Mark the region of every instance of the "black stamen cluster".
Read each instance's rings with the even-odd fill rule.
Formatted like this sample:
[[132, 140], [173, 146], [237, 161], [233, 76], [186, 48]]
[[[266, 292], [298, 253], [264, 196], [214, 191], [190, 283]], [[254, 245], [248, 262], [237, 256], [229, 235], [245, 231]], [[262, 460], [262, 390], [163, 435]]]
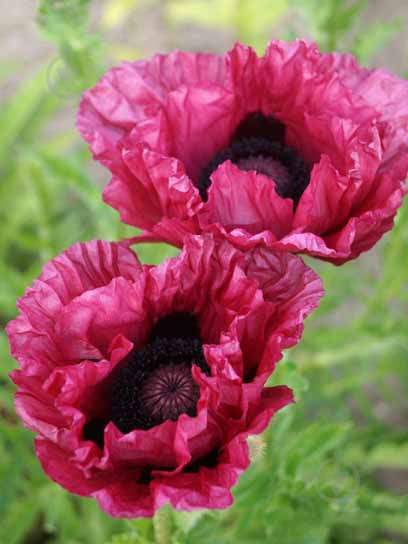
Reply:
[[197, 187], [204, 202], [208, 201], [208, 190], [211, 184], [210, 176], [221, 164], [228, 160], [239, 166], [239, 162], [245, 159], [256, 158], [273, 159], [282, 164], [287, 170], [290, 177], [289, 183], [277, 184], [276, 190], [282, 198], [292, 198], [295, 209], [300, 198], [310, 181], [310, 168], [295, 149], [284, 144], [284, 126], [272, 117], [266, 117], [259, 113], [255, 113], [248, 116], [238, 127], [229, 146], [215, 155], [215, 156], [203, 171], [197, 183]]
[[176, 420], [181, 413], [186, 413], [191, 416], [196, 416], [196, 407], [199, 396], [199, 388], [192, 378], [191, 370], [193, 363], [209, 375], [210, 370], [203, 354], [201, 341], [197, 335], [199, 331], [196, 319], [190, 314], [176, 313], [161, 319], [153, 328], [150, 336], [151, 342], [140, 350], [133, 353], [130, 362], [120, 370], [113, 386], [111, 419], [122, 432], [126, 433], [136, 429], [148, 429], [168, 419]]

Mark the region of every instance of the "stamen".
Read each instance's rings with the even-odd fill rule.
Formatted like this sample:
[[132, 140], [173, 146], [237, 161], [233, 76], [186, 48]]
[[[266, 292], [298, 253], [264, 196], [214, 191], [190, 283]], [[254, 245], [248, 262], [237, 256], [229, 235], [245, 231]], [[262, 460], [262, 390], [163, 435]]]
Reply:
[[157, 338], [200, 338], [199, 325], [196, 317], [192, 313], [186, 312], [174, 312], [167, 315], [158, 320], [154, 326], [150, 334], [150, 342]]
[[112, 421], [122, 432], [127, 433], [135, 429], [148, 429], [169, 419], [175, 421], [183, 412], [193, 417], [197, 414], [197, 404], [200, 394], [199, 386], [193, 379], [191, 370], [193, 365], [197, 365], [206, 375], [211, 373], [203, 353], [198, 320], [191, 312], [174, 312], [159, 319], [153, 327], [149, 336], [149, 342], [143, 349], [133, 352], [127, 365], [117, 370], [112, 390], [111, 418], [103, 419], [92, 419], [85, 424], [83, 431], [84, 440], [92, 440], [102, 449], [104, 442], [104, 430], [108, 422]]
[[267, 117], [258, 112], [250, 115], [241, 122], [234, 134], [230, 146], [219, 152], [204, 170], [197, 184], [201, 197], [205, 203], [208, 199], [208, 190], [211, 184], [211, 175], [222, 163], [229, 160], [245, 171], [254, 170], [258, 173], [265, 175], [274, 181], [277, 193], [283, 198], [292, 198], [295, 209], [300, 198], [310, 181], [310, 168], [295, 149], [284, 144], [284, 125], [271, 116]]
[[[169, 419], [175, 421], [183, 413], [195, 416], [200, 392], [199, 387], [193, 379], [191, 369], [194, 364], [200, 367], [203, 372], [209, 374], [210, 370], [205, 360], [200, 340], [196, 338], [158, 338], [157, 334], [161, 331], [163, 324], [171, 322], [170, 315], [167, 320], [160, 323], [153, 330], [156, 338], [143, 349], [134, 353], [132, 359], [128, 365], [120, 370], [113, 388], [112, 405], [112, 420], [122, 432], [127, 433], [134, 429], [147, 429], [160, 424]], [[180, 323], [185, 322], [186, 314], [180, 319]], [[195, 331], [194, 327], [190, 326], [188, 330]]]
[[254, 112], [247, 115], [240, 123], [235, 131], [231, 140], [231, 143], [237, 142], [249, 138], [262, 138], [271, 141], [283, 144], [285, 143], [285, 125], [272, 115], [266, 116], [260, 112]]

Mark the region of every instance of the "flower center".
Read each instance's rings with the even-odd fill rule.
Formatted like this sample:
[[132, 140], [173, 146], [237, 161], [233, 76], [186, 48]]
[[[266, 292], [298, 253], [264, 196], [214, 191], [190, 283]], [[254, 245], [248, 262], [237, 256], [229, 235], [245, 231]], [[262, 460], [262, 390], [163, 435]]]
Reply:
[[145, 411], [150, 414], [152, 420], [161, 422], [167, 419], [177, 420], [180, 414], [185, 413], [191, 415], [195, 415], [196, 404], [199, 397], [199, 389], [191, 377], [191, 366], [188, 362], [179, 364], [170, 364], [159, 367], [152, 372], [149, 377], [145, 380], [141, 389], [141, 402]]
[[147, 429], [160, 424], [169, 419], [175, 421], [183, 412], [194, 417], [197, 412], [197, 403], [200, 393], [199, 387], [193, 379], [191, 369], [194, 364], [200, 367], [203, 372], [209, 374], [209, 368], [205, 360], [200, 339], [197, 322], [190, 313], [173, 313], [159, 320], [153, 328], [150, 337], [150, 342], [142, 349], [133, 353], [127, 366], [119, 370], [113, 389], [112, 400], [112, 420], [122, 432], [127, 433], [135, 429]]
[[295, 149], [284, 144], [285, 126], [272, 116], [267, 117], [257, 112], [249, 115], [243, 120], [236, 130], [228, 147], [217, 153], [202, 173], [197, 185], [203, 201], [208, 201], [208, 190], [211, 184], [210, 176], [221, 164], [228, 160], [234, 163], [242, 170], [248, 171], [253, 170], [272, 179], [275, 183], [277, 193], [283, 198], [292, 198], [295, 209], [300, 198], [310, 181], [310, 167], [301, 157]]

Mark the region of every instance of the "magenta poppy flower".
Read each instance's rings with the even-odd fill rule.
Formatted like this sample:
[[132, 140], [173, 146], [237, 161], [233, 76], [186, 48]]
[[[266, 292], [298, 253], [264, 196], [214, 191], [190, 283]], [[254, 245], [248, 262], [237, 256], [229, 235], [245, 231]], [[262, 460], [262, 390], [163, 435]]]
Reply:
[[70, 492], [95, 498], [109, 515], [124, 517], [151, 516], [163, 504], [169, 502], [177, 509], [224, 508], [232, 503], [230, 488], [249, 463], [247, 437], [262, 431], [275, 413], [293, 400], [292, 391], [284, 386], [264, 387], [284, 349], [294, 345], [300, 339], [304, 319], [317, 305], [322, 293], [321, 281], [298, 257], [285, 253], [273, 254], [262, 248], [243, 254], [227, 243], [217, 244], [208, 236], [187, 238], [185, 247], [180, 255], [157, 266], [142, 266], [133, 252], [124, 245], [99, 241], [75, 245], [46, 265], [43, 272], [17, 304], [21, 314], [6, 327], [13, 355], [21, 366], [11, 374], [17, 386], [16, 409], [27, 427], [37, 433], [36, 451], [46, 473]]
[[147, 61], [127, 62], [109, 71], [96, 86], [84, 95], [77, 124], [83, 136], [90, 144], [94, 157], [111, 170], [113, 177], [104, 192], [104, 200], [119, 211], [123, 221], [144, 230], [143, 239], [158, 239], [180, 246], [186, 233], [209, 231], [221, 235], [240, 248], [251, 248], [260, 245], [309, 254], [340, 264], [370, 248], [390, 229], [405, 192], [404, 182], [408, 168], [408, 83], [383, 70], [367, 70], [360, 67], [351, 55], [320, 54], [315, 45], [300, 41], [289, 43], [272, 41], [261, 59], [251, 48], [238, 44], [224, 56], [175, 52], [168, 55], [158, 55]]

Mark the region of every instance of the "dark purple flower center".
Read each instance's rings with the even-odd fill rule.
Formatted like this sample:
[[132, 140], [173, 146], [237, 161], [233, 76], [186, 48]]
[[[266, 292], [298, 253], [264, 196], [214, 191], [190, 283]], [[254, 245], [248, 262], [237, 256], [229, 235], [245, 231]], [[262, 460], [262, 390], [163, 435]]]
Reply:
[[228, 147], [217, 153], [202, 173], [197, 185], [203, 201], [208, 201], [208, 190], [211, 184], [211, 174], [223, 163], [228, 160], [234, 163], [242, 170], [248, 171], [253, 170], [272, 179], [275, 183], [277, 193], [283, 198], [292, 198], [295, 209], [300, 198], [310, 181], [310, 168], [295, 149], [284, 144], [285, 126], [272, 116], [267, 117], [257, 112], [249, 115], [241, 122], [234, 134]]
[[160, 366], [150, 373], [150, 374], [144, 381], [143, 385], [140, 389], [140, 402], [143, 406], [144, 411], [149, 414], [153, 421], [163, 422], [167, 419], [177, 420], [180, 414], [184, 413], [195, 414], [195, 407], [199, 397], [199, 388], [192, 379], [191, 374], [191, 367], [190, 363], [183, 363], [177, 364], [171, 363], [169, 364]]
[[203, 372], [209, 374], [209, 368], [205, 360], [200, 339], [197, 321], [193, 315], [186, 313], [173, 313], [159, 320], [150, 334], [150, 342], [142, 349], [132, 353], [128, 364], [119, 371], [113, 387], [111, 419], [122, 432], [126, 433], [136, 429], [147, 429], [160, 424], [169, 419], [175, 421], [184, 413], [195, 417], [200, 392], [199, 387], [193, 379], [191, 370], [193, 365], [199, 366]]

